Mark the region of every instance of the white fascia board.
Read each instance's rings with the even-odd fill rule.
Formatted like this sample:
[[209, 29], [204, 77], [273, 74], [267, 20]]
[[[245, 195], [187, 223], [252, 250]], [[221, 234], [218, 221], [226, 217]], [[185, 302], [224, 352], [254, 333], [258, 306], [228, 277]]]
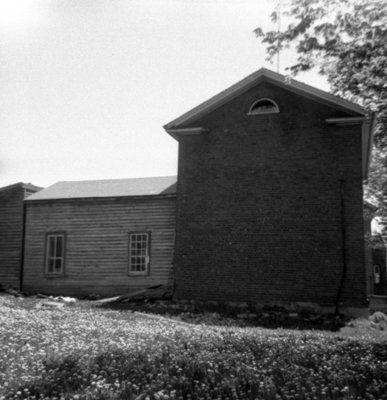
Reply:
[[198, 135], [199, 135], [205, 132], [205, 129], [201, 127], [196, 127], [192, 128], [186, 128], [174, 129], [170, 129], [164, 128], [168, 134], [169, 134], [174, 138], [177, 140], [181, 137], [185, 136]]

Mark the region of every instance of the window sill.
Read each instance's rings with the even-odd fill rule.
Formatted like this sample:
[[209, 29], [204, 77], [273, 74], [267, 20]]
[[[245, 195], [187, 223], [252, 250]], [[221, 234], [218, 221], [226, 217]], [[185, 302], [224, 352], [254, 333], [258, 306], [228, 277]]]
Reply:
[[131, 277], [146, 277], [150, 275], [149, 272], [145, 272], [137, 273], [130, 272], [127, 274]]
[[58, 274], [51, 273], [46, 273], [45, 272], [44, 277], [49, 279], [60, 278], [64, 278], [65, 276], [65, 274], [63, 273], [59, 273], [61, 274], [57, 273]]
[[277, 114], [280, 112], [278, 111], [266, 111], [264, 112], [250, 112], [245, 115], [249, 116], [253, 116], [264, 115]]

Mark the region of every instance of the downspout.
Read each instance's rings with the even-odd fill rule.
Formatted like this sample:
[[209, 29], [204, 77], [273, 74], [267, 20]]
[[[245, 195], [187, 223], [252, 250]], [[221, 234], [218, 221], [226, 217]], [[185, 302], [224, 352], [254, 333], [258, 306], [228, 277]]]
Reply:
[[341, 298], [347, 273], [347, 261], [346, 238], [346, 228], [345, 205], [345, 201], [344, 184], [345, 184], [344, 180], [340, 180], [340, 186], [341, 220], [341, 230], [342, 252], [342, 270], [340, 282], [337, 293], [335, 303], [335, 314], [338, 315], [339, 313], [339, 305]]
[[26, 216], [26, 205], [24, 199], [23, 202], [23, 207], [22, 228], [21, 249], [20, 261], [20, 265], [19, 284], [19, 289], [21, 293], [23, 289], [24, 266], [24, 257], [25, 237]]

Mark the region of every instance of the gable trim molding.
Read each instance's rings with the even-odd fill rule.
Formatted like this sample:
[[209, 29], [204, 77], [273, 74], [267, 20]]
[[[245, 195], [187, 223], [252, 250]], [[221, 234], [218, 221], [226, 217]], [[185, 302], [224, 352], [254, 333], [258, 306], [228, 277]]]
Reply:
[[206, 101], [165, 125], [164, 128], [169, 134], [168, 130], [179, 127], [205, 115], [224, 104], [261, 82], [266, 81], [287, 90], [324, 104], [329, 105], [337, 109], [354, 114], [358, 114], [358, 116], [364, 116], [364, 109], [358, 105], [311, 86], [287, 77], [281, 74], [269, 70], [265, 68], [262, 68]]
[[192, 128], [185, 128], [173, 129], [169, 129], [165, 128], [166, 132], [171, 135], [174, 139], [178, 140], [180, 138], [185, 136], [198, 135], [205, 133], [205, 129], [201, 127], [194, 127]]

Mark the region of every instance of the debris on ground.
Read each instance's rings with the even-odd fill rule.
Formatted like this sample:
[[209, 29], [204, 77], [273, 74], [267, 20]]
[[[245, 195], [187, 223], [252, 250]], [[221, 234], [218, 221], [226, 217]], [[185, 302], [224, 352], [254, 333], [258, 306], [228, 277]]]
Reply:
[[134, 299], [137, 300], [161, 299], [166, 297], [168, 294], [168, 287], [165, 285], [158, 284], [122, 295], [112, 297], [108, 298], [94, 300], [93, 303], [95, 305], [104, 305], [110, 303], [116, 303], [118, 302], [125, 303], [129, 302]]
[[380, 311], [375, 311], [369, 318], [369, 320], [375, 323], [386, 322], [387, 324], [387, 317], [384, 313]]
[[52, 301], [44, 301], [36, 304], [36, 308], [43, 308], [58, 309], [63, 308], [65, 305], [65, 303], [58, 302]]
[[60, 309], [64, 307], [65, 306], [70, 306], [74, 305], [77, 301], [77, 299], [73, 297], [59, 296], [47, 296], [40, 294], [36, 295], [37, 298], [42, 298], [43, 300], [37, 303], [36, 308], [42, 308]]
[[42, 294], [39, 293], [35, 295], [37, 298], [47, 298], [50, 296]]
[[10, 285], [2, 286], [0, 283], [0, 291], [4, 292], [5, 293], [9, 294], [15, 297], [21, 297], [24, 295], [18, 289]]
[[387, 342], [387, 317], [384, 313], [376, 312], [367, 318], [360, 318], [348, 321], [345, 327], [340, 330], [340, 333], [345, 337], [349, 336], [356, 337], [373, 337], [377, 336], [379, 340]]

